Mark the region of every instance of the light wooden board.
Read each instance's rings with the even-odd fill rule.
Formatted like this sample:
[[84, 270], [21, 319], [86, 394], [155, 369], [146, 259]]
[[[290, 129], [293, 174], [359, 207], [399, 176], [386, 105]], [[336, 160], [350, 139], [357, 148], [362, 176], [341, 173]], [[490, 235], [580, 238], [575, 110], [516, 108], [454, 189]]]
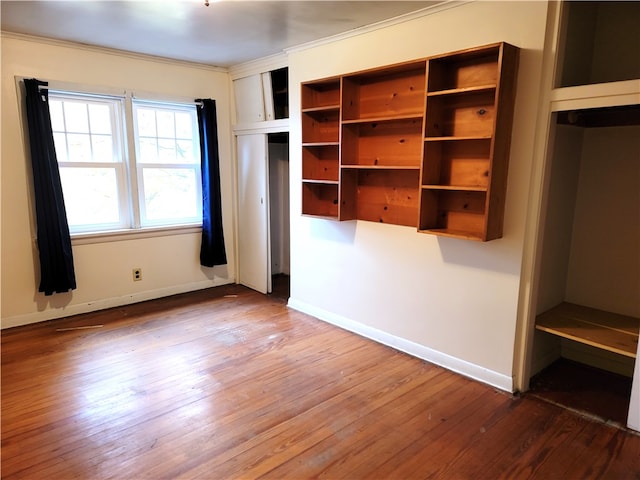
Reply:
[[537, 316], [536, 323], [536, 329], [629, 357], [636, 358], [640, 325], [640, 319], [608, 312], [565, 302]]

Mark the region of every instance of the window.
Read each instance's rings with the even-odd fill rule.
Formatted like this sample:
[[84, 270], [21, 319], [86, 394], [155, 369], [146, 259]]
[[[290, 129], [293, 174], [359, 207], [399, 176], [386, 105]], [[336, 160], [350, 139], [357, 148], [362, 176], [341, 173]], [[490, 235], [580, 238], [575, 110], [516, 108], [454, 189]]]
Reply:
[[[195, 105], [133, 100], [126, 98], [71, 93], [49, 90], [49, 106], [69, 225], [71, 234], [180, 225], [198, 224], [202, 222], [199, 138]], [[132, 111], [130, 123], [125, 121], [127, 111]]]
[[201, 187], [199, 142], [195, 106], [182, 106], [133, 101], [135, 131], [138, 187], [140, 210], [140, 219], [142, 226], [162, 225], [176, 223], [193, 223], [201, 221]]

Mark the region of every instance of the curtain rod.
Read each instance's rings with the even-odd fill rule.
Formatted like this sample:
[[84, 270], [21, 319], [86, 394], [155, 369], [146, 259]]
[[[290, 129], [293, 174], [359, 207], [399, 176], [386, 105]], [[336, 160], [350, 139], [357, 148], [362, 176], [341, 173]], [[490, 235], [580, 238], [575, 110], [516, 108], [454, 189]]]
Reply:
[[[57, 86], [51, 86], [49, 81], [35, 79], [48, 85], [38, 85], [38, 90], [51, 90], [63, 92], [67, 92], [71, 94], [102, 96], [110, 96], [123, 97], [127, 96], [127, 90], [122, 93], [90, 92], [91, 87], [80, 86], [80, 88], [76, 87], [73, 85], [62, 84]], [[131, 99], [138, 99], [142, 101], [156, 101], [164, 103], [187, 104], [193, 104], [200, 107], [204, 107], [203, 99], [188, 100], [187, 98], [175, 99], [177, 98], [167, 99], [158, 94], [153, 94], [147, 95], [143, 94], [139, 97], [132, 92], [130, 92]], [[16, 76], [17, 79], [23, 81], [28, 78], [32, 78], [33, 77]]]

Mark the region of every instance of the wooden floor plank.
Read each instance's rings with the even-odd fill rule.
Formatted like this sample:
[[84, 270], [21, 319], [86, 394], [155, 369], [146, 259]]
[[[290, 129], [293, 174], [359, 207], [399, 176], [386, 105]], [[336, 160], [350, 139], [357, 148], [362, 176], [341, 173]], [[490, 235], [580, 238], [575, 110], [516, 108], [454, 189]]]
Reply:
[[[1, 407], [2, 479], [47, 479], [168, 478], [203, 479], [292, 478], [389, 478], [637, 478], [639, 474], [640, 436], [604, 425], [528, 396], [517, 398], [286, 308], [282, 299], [265, 296], [239, 286], [232, 285], [3, 331], [2, 336]], [[67, 328], [96, 325], [103, 327], [73, 330]]]

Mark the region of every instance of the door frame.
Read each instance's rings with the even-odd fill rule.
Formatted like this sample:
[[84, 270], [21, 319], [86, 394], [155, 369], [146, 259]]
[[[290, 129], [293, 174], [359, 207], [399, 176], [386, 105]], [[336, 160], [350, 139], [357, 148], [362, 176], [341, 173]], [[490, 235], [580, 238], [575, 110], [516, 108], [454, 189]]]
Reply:
[[[271, 133], [290, 133], [289, 119], [283, 119], [264, 122], [259, 122], [248, 124], [234, 125], [232, 129], [233, 139], [232, 145], [233, 149], [234, 171], [234, 246], [237, 253], [234, 264], [235, 276], [235, 283], [240, 285], [239, 272], [240, 264], [239, 233], [239, 166], [237, 137], [242, 135], [263, 134], [266, 136]], [[268, 225], [267, 232], [268, 266], [266, 266], [270, 272], [270, 261], [271, 237]], [[267, 212], [269, 211], [270, 203], [268, 192], [265, 199]], [[268, 157], [267, 160], [266, 181], [268, 190]], [[268, 291], [271, 292], [271, 280], [269, 277], [268, 282]]]

